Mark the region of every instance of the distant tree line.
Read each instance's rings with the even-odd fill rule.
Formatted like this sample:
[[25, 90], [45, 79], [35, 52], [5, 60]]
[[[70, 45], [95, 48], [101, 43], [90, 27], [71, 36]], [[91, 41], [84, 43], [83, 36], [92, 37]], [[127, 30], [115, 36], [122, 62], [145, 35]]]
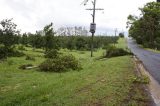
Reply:
[[140, 16], [136, 16], [130, 15], [128, 17], [127, 27], [129, 28], [129, 36], [133, 38], [138, 42], [136, 43], [143, 45], [145, 47], [151, 48], [155, 48], [160, 50], [160, 3], [154, 2], [149, 2], [151, 3], [147, 3], [144, 7], [139, 9], [141, 11], [141, 15]]
[[[44, 36], [37, 32], [36, 34], [30, 34], [32, 33], [26, 34], [26, 33], [21, 36], [19, 36], [19, 44], [22, 44], [26, 46], [30, 46], [29, 45], [33, 47], [34, 48], [45, 48], [46, 43], [47, 44], [54, 48], [64, 48], [62, 49], [66, 48], [70, 50], [76, 49], [77, 50], [90, 50], [91, 46], [91, 40], [90, 36], [74, 36], [76, 35], [72, 36], [54, 36], [54, 37], [47, 40], [45, 40], [46, 38], [46, 36]], [[99, 48], [103, 47], [109, 44], [111, 44], [117, 42], [117, 41], [119, 37], [117, 36], [118, 37], [110, 36], [95, 36], [94, 39], [94, 48], [98, 49]], [[50, 41], [48, 40], [53, 39], [53, 41]], [[51, 42], [52, 42], [54, 43], [52, 44]]]
[[[5, 19], [0, 22], [1, 27], [0, 28], [0, 54], [5, 56], [8, 56], [8, 52], [9, 54], [12, 50], [13, 52], [15, 51], [14, 49], [16, 44], [20, 44], [34, 48], [41, 48], [45, 50], [45, 51], [54, 50], [58, 50], [62, 48], [66, 48], [70, 50], [76, 49], [77, 50], [90, 50], [91, 46], [91, 40], [90, 36], [83, 35], [88, 33], [86, 29], [81, 27], [69, 28], [65, 28], [69, 30], [64, 33], [68, 33], [69, 34], [63, 35], [62, 35], [56, 32], [53, 28], [53, 23], [49, 23], [51, 24], [45, 26], [42, 31], [36, 31], [36, 33], [34, 34], [30, 33], [26, 33], [20, 34], [20, 30], [19, 32], [16, 28], [17, 25], [12, 22], [12, 19]], [[96, 49], [101, 48], [109, 44], [115, 44], [117, 41], [119, 37], [111, 36], [95, 36], [94, 39], [94, 48]], [[74, 28], [75, 33], [71, 33], [73, 30]]]

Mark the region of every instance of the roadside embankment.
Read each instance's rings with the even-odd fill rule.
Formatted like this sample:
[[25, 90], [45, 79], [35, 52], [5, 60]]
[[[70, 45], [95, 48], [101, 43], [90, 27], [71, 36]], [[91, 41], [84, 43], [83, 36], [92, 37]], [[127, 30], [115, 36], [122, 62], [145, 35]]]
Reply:
[[148, 77], [150, 81], [149, 80], [149, 84], [145, 85], [145, 90], [148, 91], [148, 92], [151, 96], [154, 102], [153, 105], [160, 106], [160, 86], [158, 82], [154, 79], [146, 69], [144, 65], [143, 66], [143, 62], [139, 60], [135, 55], [134, 58], [135, 63], [136, 67], [136, 70], [138, 74], [138, 76], [143, 76], [143, 75]]

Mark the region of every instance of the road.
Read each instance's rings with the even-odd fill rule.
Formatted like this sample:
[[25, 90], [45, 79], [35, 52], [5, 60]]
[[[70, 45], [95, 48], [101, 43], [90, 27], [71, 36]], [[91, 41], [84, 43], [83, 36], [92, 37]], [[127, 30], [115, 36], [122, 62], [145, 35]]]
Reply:
[[128, 46], [131, 50], [143, 63], [147, 70], [152, 76], [153, 78], [154, 76], [155, 80], [157, 80], [160, 85], [160, 53], [155, 53], [151, 51], [145, 50], [137, 45], [135, 41], [130, 39], [128, 39]]

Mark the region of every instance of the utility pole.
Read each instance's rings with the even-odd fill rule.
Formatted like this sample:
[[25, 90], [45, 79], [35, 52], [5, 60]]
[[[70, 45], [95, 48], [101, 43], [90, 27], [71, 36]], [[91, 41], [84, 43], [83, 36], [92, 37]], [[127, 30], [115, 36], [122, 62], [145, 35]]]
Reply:
[[115, 30], [115, 34], [114, 43], [114, 47], [116, 43], [116, 36], [118, 31], [116, 27]]
[[115, 36], [116, 36], [118, 31], [116, 27], [115, 30]]
[[[90, 25], [90, 32], [92, 33], [91, 42], [91, 57], [93, 57], [93, 45], [94, 35], [96, 30], [95, 17], [95, 11], [98, 10], [103, 10], [105, 9], [97, 8], [96, 7], [96, 0], [94, 0], [93, 2], [92, 0], [93, 8], [94, 9], [87, 9], [85, 10], [89, 10], [93, 11], [93, 14], [91, 14], [92, 16], [92, 23]], [[87, 1], [88, 3], [88, 0]], [[86, 5], [86, 4], [85, 3], [85, 5]]]

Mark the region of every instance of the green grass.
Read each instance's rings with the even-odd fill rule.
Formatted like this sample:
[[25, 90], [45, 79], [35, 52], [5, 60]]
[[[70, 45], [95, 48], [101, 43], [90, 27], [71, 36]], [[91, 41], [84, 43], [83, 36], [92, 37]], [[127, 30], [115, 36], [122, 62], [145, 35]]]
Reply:
[[156, 53], [160, 53], [160, 50], [151, 49], [149, 48], [145, 48], [146, 50], [151, 51]]
[[127, 42], [125, 38], [119, 38], [118, 43], [117, 42], [116, 47], [126, 49], [127, 47], [127, 43], [126, 45]]
[[[17, 68], [21, 65], [30, 63], [38, 66], [43, 60], [44, 62], [43, 53], [39, 52], [34, 52], [30, 49], [24, 53], [32, 55], [35, 57], [36, 61], [25, 60], [25, 57], [15, 58], [17, 57], [8, 58], [8, 60], [0, 63], [0, 106], [77, 106], [89, 106], [87, 105], [94, 106], [114, 106], [125, 105], [130, 91], [131, 90], [132, 80], [135, 76], [134, 71], [134, 66], [131, 60], [132, 60], [130, 56], [126, 56], [107, 59], [99, 60], [94, 59], [103, 54], [104, 50], [99, 50], [96, 52], [94, 52], [94, 58], [90, 58], [90, 52], [86, 51], [74, 51], [62, 50], [63, 53], [69, 54], [73, 54], [82, 63], [83, 69], [80, 71], [71, 71], [63, 73], [53, 73], [41, 72], [36, 69], [28, 70], [21, 70]], [[129, 103], [133, 105], [139, 105], [139, 103], [134, 100], [129, 100]], [[124, 43], [125, 40], [121, 40], [118, 46], [121, 47], [125, 47], [125, 44], [120, 44], [120, 43]], [[134, 94], [139, 97], [143, 96], [138, 92]]]
[[146, 50], [151, 51], [156, 53], [160, 53], [160, 50], [159, 50], [148, 48], [143, 47], [143, 45], [137, 45], [140, 47], [145, 49]]

